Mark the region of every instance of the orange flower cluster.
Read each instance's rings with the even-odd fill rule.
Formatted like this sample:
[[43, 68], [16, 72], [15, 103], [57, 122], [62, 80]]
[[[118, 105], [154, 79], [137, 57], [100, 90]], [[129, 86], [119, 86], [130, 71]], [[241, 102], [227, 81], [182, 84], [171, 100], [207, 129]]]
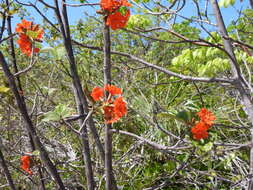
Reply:
[[204, 139], [208, 138], [208, 129], [213, 125], [213, 121], [216, 119], [212, 112], [208, 111], [206, 108], [202, 108], [197, 114], [200, 119], [200, 121], [195, 124], [191, 129], [192, 134], [194, 139], [197, 140]]
[[[127, 109], [126, 104], [123, 99], [122, 94], [122, 90], [116, 86], [107, 84], [107, 85], [104, 86], [104, 88], [96, 87], [94, 87], [92, 91], [91, 96], [95, 101], [103, 101], [102, 108], [104, 114], [104, 117], [106, 124], [110, 124], [116, 122], [127, 113]], [[108, 92], [108, 97], [105, 101], [105, 92]]]
[[33, 173], [30, 168], [31, 168], [31, 163], [32, 161], [31, 156], [25, 155], [26, 156], [22, 156], [20, 160], [21, 162], [21, 168], [25, 171], [31, 175], [33, 174]]
[[126, 7], [130, 7], [132, 5], [126, 0], [101, 0], [100, 3], [101, 9], [106, 12], [108, 13], [106, 20], [106, 25], [110, 26], [113, 30], [124, 28], [130, 16], [130, 10]]
[[[32, 52], [33, 44], [34, 41], [41, 41], [42, 38], [44, 33], [43, 29], [41, 29], [40, 30], [39, 25], [33, 25], [33, 23], [25, 20], [22, 20], [22, 22], [17, 24], [16, 28], [16, 32], [19, 34], [19, 38], [17, 41], [22, 53], [26, 54], [27, 56], [31, 56]], [[38, 53], [39, 52], [39, 48], [34, 48], [34, 53]]]

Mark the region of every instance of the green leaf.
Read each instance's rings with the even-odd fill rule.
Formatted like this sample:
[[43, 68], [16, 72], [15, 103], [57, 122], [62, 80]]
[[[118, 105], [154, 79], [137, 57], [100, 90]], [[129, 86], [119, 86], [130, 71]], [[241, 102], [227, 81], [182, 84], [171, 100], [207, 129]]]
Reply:
[[39, 150], [36, 150], [32, 152], [32, 155], [37, 156], [41, 155], [40, 154]]
[[8, 15], [10, 16], [15, 14], [20, 10], [16, 9], [12, 9], [14, 10], [9, 10]]
[[58, 121], [66, 117], [70, 116], [73, 111], [70, 107], [69, 109], [65, 104], [60, 104], [55, 107], [54, 111], [50, 111], [44, 114], [44, 118], [41, 120], [45, 122], [52, 121]]
[[44, 119], [41, 120], [45, 122], [53, 121], [57, 121], [61, 119], [60, 115], [59, 115], [55, 112], [53, 111], [51, 111], [44, 114]]
[[49, 88], [45, 86], [43, 88], [42, 86], [43, 93], [48, 93], [46, 94], [51, 95], [58, 89], [54, 88]]
[[189, 156], [189, 154], [188, 153], [184, 153], [180, 155], [178, 155], [176, 156], [176, 160], [183, 162], [186, 162], [188, 160]]
[[53, 47], [55, 48], [50, 47], [46, 47], [40, 50], [41, 53], [48, 53], [52, 54], [53, 58], [53, 59], [58, 60], [62, 60], [62, 59], [65, 55], [65, 48], [63, 46], [59, 46], [57, 47]]
[[207, 152], [211, 150], [213, 146], [213, 142], [209, 142], [207, 143], [203, 146], [200, 146], [200, 149], [205, 152]]
[[119, 13], [120, 11], [121, 15], [124, 15], [122, 16], [126, 15], [128, 8], [124, 6], [123, 6], [119, 8], [118, 11]]
[[166, 168], [166, 171], [170, 171], [169, 172], [174, 170], [176, 167], [176, 163], [174, 161], [170, 160], [168, 160], [163, 166], [165, 170]]
[[37, 38], [38, 34], [38, 32], [29, 30], [25, 33], [29, 36], [29, 37], [33, 39]]
[[169, 119], [173, 118], [171, 119], [177, 119], [175, 115], [176, 114], [165, 112], [160, 112], [162, 113], [158, 113], [157, 116], [157, 117], [162, 119], [163, 118], [171, 118]]
[[61, 60], [63, 56], [64, 58], [65, 54], [65, 48], [61, 46], [56, 48], [55, 47], [56, 52], [56, 56], [57, 60]]
[[147, 3], [151, 0], [133, 0], [137, 3], [141, 3], [139, 2], [146, 3]]
[[40, 52], [40, 53], [44, 53], [53, 51], [55, 49], [51, 47], [45, 47], [41, 49]]
[[63, 118], [70, 116], [73, 110], [70, 108], [68, 108], [65, 104], [61, 104], [57, 106], [56, 107], [55, 112]]
[[144, 15], [137, 14], [135, 15], [131, 15], [128, 21], [127, 27], [130, 28], [135, 28], [135, 27], [139, 28], [143, 28], [147, 27], [151, 25], [151, 21], [150, 18]]
[[190, 111], [181, 111], [176, 114], [176, 118], [177, 118], [186, 122], [191, 121], [191, 113], [188, 112]]
[[226, 8], [231, 5], [234, 5], [235, 1], [236, 0], [220, 0], [219, 3], [220, 8], [221, 7], [225, 7]]
[[7, 93], [10, 89], [9, 88], [4, 86], [0, 86], [0, 93]]

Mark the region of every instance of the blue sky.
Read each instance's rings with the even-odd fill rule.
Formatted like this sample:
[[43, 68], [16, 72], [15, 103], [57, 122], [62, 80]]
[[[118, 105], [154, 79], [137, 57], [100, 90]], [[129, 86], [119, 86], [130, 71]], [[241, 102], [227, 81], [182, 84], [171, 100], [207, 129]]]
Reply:
[[[242, 9], [249, 8], [249, 5], [248, 0], [244, 0], [243, 2], [240, 2], [240, 0], [236, 0], [236, 2], [234, 5], [227, 8], [221, 8], [222, 13], [226, 24], [227, 26], [233, 20], [237, 19], [238, 17], [238, 11]], [[94, 15], [96, 11], [96, 10], [100, 7], [97, 6], [93, 7], [70, 7], [68, 8], [68, 12], [69, 20], [72, 25], [77, 23], [79, 19], [85, 18], [87, 16], [83, 13], [85, 12], [90, 15]], [[196, 9], [192, 1], [187, 0], [187, 4], [183, 10], [182, 10], [181, 14], [186, 17], [195, 16], [197, 15]], [[32, 16], [26, 16], [25, 19], [30, 20], [33, 18], [34, 21], [39, 24], [41, 21], [41, 16], [32, 8], [27, 7], [28, 12], [30, 12]], [[20, 22], [21, 18], [17, 17], [17, 15], [15, 15], [13, 21], [13, 27], [15, 27], [16, 23]], [[45, 13], [48, 18], [53, 21], [53, 19], [54, 15], [52, 11], [50, 12]], [[22, 2], [26, 3], [30, 1], [35, 3], [35, 0], [20, 0], [20, 2]], [[42, 11], [43, 6], [39, 3], [37, 1], [37, 5]], [[80, 1], [67, 1], [72, 4], [77, 3]], [[53, 2], [52, 0], [47, 0], [46, 2], [50, 4], [54, 3]], [[205, 0], [200, 0], [200, 5], [204, 4]], [[99, 0], [96, 1], [92, 0], [88, 1], [91, 2], [99, 2]], [[212, 12], [211, 9], [208, 10], [209, 14], [213, 13]], [[211, 21], [215, 23], [215, 19]]]
[[[221, 7], [221, 11], [225, 22], [227, 24], [231, 23], [231, 21], [238, 18], [238, 11], [243, 10], [247, 8], [250, 8], [248, 0], [245, 0], [241, 2], [240, 0], [236, 0], [234, 5], [232, 6], [226, 7], [228, 8]], [[188, 16], [188, 17], [193, 15], [197, 15], [197, 11], [193, 3], [188, 1], [188, 6], [185, 6], [183, 14], [184, 16]], [[204, 10], [204, 5], [206, 1], [204, 0], [199, 0], [201, 6]], [[210, 5], [207, 13], [212, 14], [212, 10]], [[214, 20], [213, 22], [215, 22]]]
[[[245, 0], [241, 2], [240, 0], [236, 0], [234, 5], [226, 8], [222, 7], [221, 8], [222, 15], [226, 26], [230, 24], [233, 20], [237, 20], [239, 17], [239, 12], [248, 8], [250, 8], [250, 6], [248, 0]], [[197, 11], [196, 7], [192, 1], [187, 1], [187, 4], [182, 11], [182, 15], [186, 17], [197, 16]], [[215, 24], [216, 22], [214, 17], [212, 13], [212, 9], [209, 2], [208, 14], [211, 21], [211, 22]], [[204, 11], [206, 0], [199, 0], [200, 4], [200, 8], [203, 12]], [[207, 25], [209, 24], [204, 24], [205, 27], [210, 31], [216, 31], [217, 29], [213, 26]], [[203, 37], [207, 36], [207, 33], [202, 30], [201, 37]], [[200, 25], [196, 23], [192, 25], [198, 28], [199, 26]]]

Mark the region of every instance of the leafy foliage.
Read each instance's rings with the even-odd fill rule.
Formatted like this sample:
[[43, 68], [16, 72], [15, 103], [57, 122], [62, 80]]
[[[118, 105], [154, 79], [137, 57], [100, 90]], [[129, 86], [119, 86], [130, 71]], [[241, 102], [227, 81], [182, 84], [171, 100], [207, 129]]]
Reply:
[[[122, 89], [129, 113], [111, 126], [114, 130], [113, 141], [113, 168], [119, 189], [125, 190], [158, 188], [166, 190], [187, 189], [241, 189], [247, 186], [248, 169], [250, 161], [248, 143], [251, 137], [249, 131], [251, 126], [236, 90], [233, 85], [224, 82], [208, 83], [191, 80], [182, 80], [136, 61], [136, 57], [161, 68], [181, 74], [196, 77], [231, 78], [231, 68], [228, 55], [224, 51], [223, 40], [211, 23], [210, 14], [193, 14], [187, 18], [180, 8], [181, 4], [177, 4], [179, 12], [172, 12], [175, 8], [174, 1], [155, 2], [147, 0], [136, 0], [131, 9], [132, 13], [125, 30], [111, 31], [111, 64], [112, 84]], [[76, 133], [80, 127], [77, 117], [77, 102], [73, 92], [72, 75], [64, 42], [59, 32], [44, 20], [45, 37], [39, 54], [34, 57], [36, 61], [32, 68], [18, 77], [23, 90], [19, 92], [25, 101], [29, 115], [43, 144], [57, 168], [66, 187], [70, 189], [86, 189], [82, 148], [82, 139]], [[0, 104], [1, 138], [3, 142], [0, 147], [7, 161], [13, 179], [20, 188], [29, 189], [36, 189], [40, 181], [39, 167], [44, 175], [46, 189], [56, 189], [55, 184], [40, 159], [38, 149], [32, 152], [35, 159], [31, 181], [20, 169], [20, 156], [31, 151], [29, 135], [24, 127], [26, 125], [21, 117], [13, 95], [2, 70], [0, 70]], [[103, 15], [94, 17], [84, 17], [70, 27], [75, 62], [84, 93], [89, 101], [93, 86], [103, 86], [103, 20]], [[252, 79], [251, 73], [253, 60], [251, 53], [252, 39], [252, 9], [244, 9], [241, 16], [236, 22], [232, 22], [227, 28], [237, 61], [246, 83], [251, 83]], [[210, 128], [208, 138], [199, 140], [193, 139], [191, 128], [197, 121], [196, 113], [203, 107], [208, 108], [216, 117], [215, 124]], [[100, 189], [104, 189], [104, 166], [89, 127], [88, 136], [96, 184]], [[92, 117], [102, 143], [104, 143], [104, 130], [105, 124], [101, 108], [103, 101], [95, 104], [90, 100], [88, 110], [92, 112]], [[30, 58], [23, 56], [15, 43], [16, 58], [18, 70], [23, 70], [30, 66]], [[0, 45], [11, 70], [15, 74], [13, 61], [9, 52], [9, 44], [5, 41]], [[21, 6], [13, 3], [7, 13], [17, 18], [21, 14], [28, 18], [27, 12], [16, 8]], [[225, 7], [234, 5], [235, 1], [229, 0], [220, 0], [220, 6]], [[4, 176], [0, 171], [0, 186], [6, 184]], [[247, 93], [251, 95], [251, 85], [245, 86]], [[154, 147], [150, 142], [158, 144], [166, 149]], [[50, 14], [50, 9], [45, 9], [45, 14]], [[35, 33], [29, 32], [29, 37], [34, 37]], [[200, 6], [202, 1], [193, 1]], [[57, 28], [59, 23], [52, 18]], [[3, 10], [8, 9], [1, 2]], [[187, 1], [185, 6], [193, 6]], [[80, 0], [73, 2], [88, 3]], [[124, 53], [128, 56], [123, 56], [118, 52]], [[243, 41], [247, 46], [238, 43]], [[121, 131], [132, 133], [127, 135]], [[86, 118], [82, 116], [82, 121]]]

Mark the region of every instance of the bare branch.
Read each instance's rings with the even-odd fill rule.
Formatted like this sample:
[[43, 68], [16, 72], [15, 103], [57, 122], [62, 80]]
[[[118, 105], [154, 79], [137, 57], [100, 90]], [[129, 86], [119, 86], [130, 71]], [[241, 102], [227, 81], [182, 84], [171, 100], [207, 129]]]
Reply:
[[[228, 35], [218, 4], [217, 0], [212, 0], [211, 2], [213, 10], [215, 15], [218, 28], [223, 39], [224, 46], [229, 55], [231, 68], [234, 79], [235, 77], [235, 81], [234, 85], [239, 92], [239, 93], [241, 97], [241, 101], [245, 109], [245, 111], [248, 117], [251, 122], [251, 127], [250, 131], [251, 135], [251, 141], [250, 160], [250, 164], [249, 175], [253, 175], [253, 123], [253, 106], [250, 95], [249, 95], [244, 87], [245, 87], [244, 81], [242, 77], [242, 74], [240, 70], [239, 65], [236, 59], [230, 39], [227, 37]], [[249, 182], [248, 189], [248, 190], [252, 190], [253, 188], [253, 179], [251, 178]]]
[[3, 170], [5, 176], [8, 182], [9, 186], [11, 189], [12, 190], [16, 190], [16, 187], [15, 186], [9, 170], [7, 164], [6, 164], [4, 156], [1, 150], [2, 149], [1, 138], [0, 140], [0, 164]]
[[[106, 124], [105, 131], [105, 157], [105, 172], [106, 186], [106, 190], [113, 190], [111, 189], [117, 190], [117, 186], [113, 176], [112, 159], [112, 135], [110, 132], [112, 125], [113, 124]], [[103, 34], [104, 44], [103, 48], [104, 58], [104, 65], [103, 69], [104, 75], [104, 85], [109, 84], [111, 84], [111, 79], [112, 81], [111, 74], [111, 45], [110, 34], [110, 30], [109, 26], [106, 25], [106, 18], [104, 18], [104, 25]], [[106, 100], [109, 95], [107, 91], [106, 96]]]
[[42, 161], [46, 166], [49, 171], [53, 177], [58, 186], [63, 190], [65, 189], [64, 185], [60, 177], [56, 168], [50, 159], [47, 152], [44, 147], [36, 133], [35, 129], [27, 111], [26, 105], [19, 93], [15, 81], [14, 77], [11, 73], [1, 51], [0, 52], [0, 63], [2, 66], [5, 75], [8, 80], [9, 84], [14, 95], [16, 100], [16, 102], [26, 124], [26, 128], [28, 132], [31, 136], [36, 147], [39, 151], [40, 153], [40, 157]]
[[29, 66], [26, 68], [20, 71], [19, 71], [13, 75], [15, 76], [13, 77], [16, 77], [27, 72], [32, 69], [32, 68], [36, 62], [36, 60], [34, 58], [34, 48], [32, 48], [32, 54]]
[[[16, 33], [14, 33], [2, 39], [2, 40], [0, 40], [0, 44], [3, 43], [4, 41], [9, 40], [10, 38], [13, 38], [16, 35]], [[1, 38], [0, 38], [1, 39]]]
[[117, 133], [129, 136], [139, 140], [155, 149], [160, 150], [165, 150], [163, 151], [170, 150], [182, 150], [194, 148], [191, 146], [185, 146], [181, 147], [175, 146], [170, 146], [172, 147], [162, 145], [151, 141], [145, 138], [129, 132], [120, 130], [112, 129], [111, 128], [111, 132], [116, 133]]
[[[63, 38], [64, 46], [66, 51], [71, 73], [72, 79], [72, 84], [78, 112], [79, 115], [87, 114], [88, 112], [88, 103], [83, 91], [82, 88], [75, 61], [75, 59], [71, 42], [70, 32], [67, 12], [67, 8], [65, 4], [65, 0], [62, 0], [61, 5], [61, 11], [58, 4], [58, 0], [54, 0], [55, 6], [56, 7], [55, 11], [60, 28], [61, 34]], [[82, 128], [81, 134], [81, 138], [83, 146], [82, 148], [83, 150], [83, 156], [85, 164], [85, 173], [87, 181], [87, 184], [88, 190], [94, 190], [95, 186], [91, 158], [89, 143], [88, 135], [87, 131], [87, 127], [82, 127], [83, 122], [84, 124], [84, 120], [82, 117], [79, 121], [80, 128]], [[103, 150], [101, 150], [101, 146], [102, 146], [95, 127], [92, 119], [93, 118], [89, 117], [88, 122], [90, 127], [93, 134], [97, 139], [96, 140], [99, 149], [102, 155], [103, 155]]]
[[[232, 84], [234, 80], [232, 79], [223, 78], [219, 78], [213, 77], [214, 78], [202, 77], [197, 77], [189, 76], [177, 73], [171, 71], [156, 65], [150, 63], [145, 61], [142, 59], [130, 54], [116, 51], [111, 51], [112, 54], [119, 55], [129, 58], [132, 60], [142, 64], [153, 69], [155, 69], [164, 73], [169, 76], [173, 76], [179, 78], [183, 80], [193, 81], [200, 82], [206, 82], [210, 83], [217, 82], [228, 83]], [[82, 47], [95, 50], [102, 51], [102, 48], [95, 46], [87, 45], [73, 40], [73, 44], [74, 43]]]
[[101, 4], [98, 3], [83, 3], [77, 4], [73, 4], [63, 3], [67, 6], [74, 7], [88, 6], [97, 6]]

